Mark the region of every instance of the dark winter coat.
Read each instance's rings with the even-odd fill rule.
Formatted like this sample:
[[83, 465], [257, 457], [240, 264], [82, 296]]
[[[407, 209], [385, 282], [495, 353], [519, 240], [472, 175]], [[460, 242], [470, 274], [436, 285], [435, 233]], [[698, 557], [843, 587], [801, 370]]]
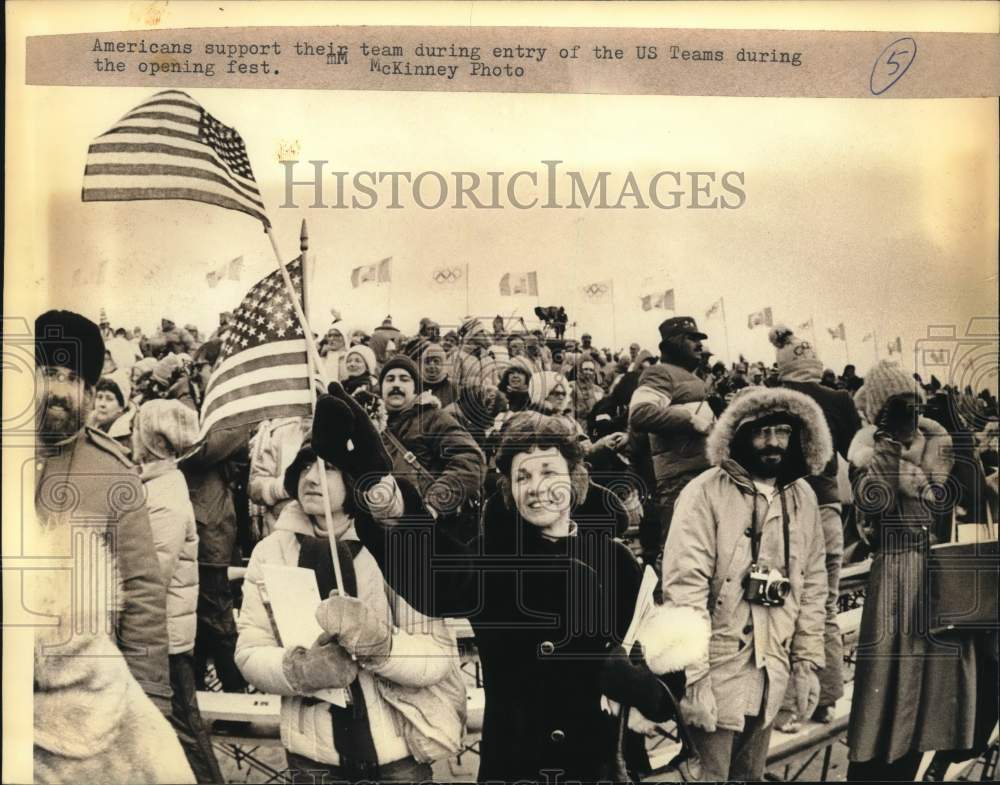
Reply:
[[442, 407], [446, 407], [455, 402], [459, 396], [458, 386], [447, 377], [434, 384], [425, 382], [423, 389], [436, 397], [440, 402]]
[[200, 566], [228, 567], [231, 563], [237, 536], [237, 522], [231, 483], [231, 479], [235, 470], [231, 464], [233, 457], [246, 448], [249, 441], [250, 426], [211, 433], [202, 448], [180, 465], [188, 485], [195, 514], [199, 540], [198, 561]]
[[686, 369], [667, 363], [661, 363], [644, 370], [630, 403], [629, 425], [633, 430], [648, 433], [654, 469], [658, 485], [684, 474], [695, 474], [708, 468], [709, 463], [705, 453], [706, 435], [696, 430], [691, 419], [694, 414], [711, 419], [715, 416], [706, 401], [707, 389], [704, 382]]
[[393, 473], [418, 487], [424, 500], [440, 513], [451, 513], [460, 508], [464, 502], [477, 497], [485, 476], [485, 459], [475, 440], [452, 416], [442, 411], [436, 398], [424, 393], [405, 411], [389, 413], [388, 429], [427, 473], [414, 467], [391, 442], [386, 441], [386, 447], [393, 462]]
[[[474, 630], [482, 664], [486, 698], [479, 781], [540, 780], [542, 769], [561, 770], [563, 779], [592, 781], [607, 773], [616, 742], [615, 721], [601, 711], [599, 678], [608, 647], [621, 640], [630, 622], [641, 578], [639, 567], [628, 548], [613, 539], [614, 520], [601, 527], [594, 520], [579, 526], [576, 535], [552, 542], [540, 536], [536, 528], [520, 521], [498, 494], [490, 498], [485, 509], [483, 535], [465, 547], [437, 529], [426, 528], [425, 548], [393, 544], [398, 533], [410, 537], [410, 527], [357, 529], [362, 540], [383, 565], [387, 581], [421, 612], [434, 616], [467, 617]], [[431, 555], [443, 557], [441, 571], [434, 571]], [[414, 574], [427, 577], [422, 581], [411, 580]], [[596, 620], [593, 609], [605, 610]]]
[[[782, 381], [782, 386], [802, 393], [812, 398], [822, 410], [831, 434], [835, 452], [845, 459], [853, 437], [861, 427], [861, 419], [851, 395], [846, 390], [834, 390], [815, 382]], [[820, 505], [831, 504], [840, 502], [837, 483], [837, 458], [835, 454], [820, 476], [807, 476], [807, 481], [815, 492]]]

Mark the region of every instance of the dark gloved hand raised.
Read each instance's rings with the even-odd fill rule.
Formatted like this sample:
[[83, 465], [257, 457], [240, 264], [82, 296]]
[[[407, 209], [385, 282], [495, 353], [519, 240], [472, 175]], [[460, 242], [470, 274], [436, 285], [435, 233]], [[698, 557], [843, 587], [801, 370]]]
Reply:
[[316, 441], [318, 431], [327, 427], [325, 418], [330, 417], [335, 427], [338, 420], [345, 424], [350, 416], [350, 432], [348, 436], [354, 449], [348, 449], [345, 438], [341, 456], [347, 463], [338, 465], [347, 470], [355, 479], [362, 491], [392, 471], [392, 462], [384, 446], [380, 435], [363, 407], [336, 382], [331, 382], [328, 387], [329, 395], [322, 396], [317, 403], [313, 440], [317, 453], [321, 455], [320, 448]]

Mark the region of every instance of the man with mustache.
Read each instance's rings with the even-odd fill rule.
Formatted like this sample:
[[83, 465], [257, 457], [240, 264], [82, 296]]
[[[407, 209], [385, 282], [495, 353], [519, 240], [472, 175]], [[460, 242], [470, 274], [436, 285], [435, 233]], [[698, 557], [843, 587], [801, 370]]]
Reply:
[[415, 363], [405, 355], [396, 355], [382, 367], [379, 381], [381, 393], [388, 415], [386, 446], [394, 464], [394, 473], [404, 476], [419, 489], [426, 505], [436, 515], [454, 515], [478, 496], [485, 474], [485, 459], [475, 440], [455, 419], [440, 408], [440, 402], [432, 395], [423, 393], [421, 375]]
[[162, 581], [139, 473], [116, 442], [101, 431], [84, 425], [91, 413], [106, 351], [100, 328], [85, 317], [69, 311], [50, 310], [35, 320], [36, 477], [35, 511], [42, 524], [68, 528], [77, 525], [98, 525], [109, 538], [122, 580], [123, 607], [117, 618], [116, 642], [137, 682], [166, 717], [171, 717], [171, 694], [167, 650], [166, 590]]
[[787, 691], [794, 697], [799, 716], [811, 716], [820, 698], [818, 672], [824, 665], [824, 625], [827, 584], [824, 535], [817, 498], [805, 477], [821, 474], [833, 454], [831, 436], [820, 407], [808, 396], [791, 390], [760, 387], [738, 394], [722, 415], [707, 440], [706, 453], [712, 466], [688, 483], [678, 497], [664, 552], [662, 586], [665, 603], [694, 608], [711, 621], [712, 633], [708, 656], [686, 669], [687, 691], [681, 707], [699, 757], [685, 780], [762, 780], [772, 725]]

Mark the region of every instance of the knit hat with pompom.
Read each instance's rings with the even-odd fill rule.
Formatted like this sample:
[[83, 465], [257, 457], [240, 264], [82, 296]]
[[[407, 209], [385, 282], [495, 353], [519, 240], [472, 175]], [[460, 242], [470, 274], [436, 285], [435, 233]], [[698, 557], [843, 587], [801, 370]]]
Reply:
[[769, 332], [769, 340], [776, 348], [776, 360], [779, 377], [782, 381], [805, 382], [817, 382], [821, 379], [823, 367], [811, 343], [796, 336], [791, 328], [778, 323]]

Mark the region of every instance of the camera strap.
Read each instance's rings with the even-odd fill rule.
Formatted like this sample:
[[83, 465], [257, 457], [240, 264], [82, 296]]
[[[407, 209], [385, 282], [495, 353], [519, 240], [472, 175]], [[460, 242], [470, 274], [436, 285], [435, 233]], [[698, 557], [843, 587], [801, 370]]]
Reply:
[[[785, 577], [789, 577], [790, 573], [790, 520], [783, 490], [779, 488], [777, 492], [780, 501], [782, 516], [783, 544], [784, 555]], [[757, 513], [757, 497], [762, 494], [755, 490], [752, 501], [752, 529], [751, 544], [752, 560], [753, 564], [759, 564], [759, 556], [760, 542], [762, 538], [762, 524], [758, 524]]]

